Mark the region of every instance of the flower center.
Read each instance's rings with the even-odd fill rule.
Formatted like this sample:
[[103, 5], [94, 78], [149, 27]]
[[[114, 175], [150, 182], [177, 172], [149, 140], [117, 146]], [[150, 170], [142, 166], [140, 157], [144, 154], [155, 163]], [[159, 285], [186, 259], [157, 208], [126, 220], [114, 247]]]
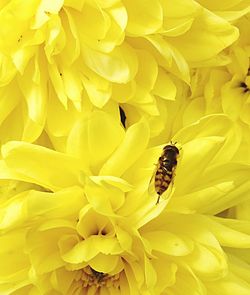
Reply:
[[241, 82], [240, 85], [241, 88], [243, 88], [244, 93], [249, 91], [249, 89], [246, 83], [245, 82]]
[[240, 83], [239, 87], [243, 88], [244, 93], [249, 92], [250, 90], [250, 68], [248, 68], [248, 72], [245, 78], [246, 79], [241, 82]]
[[112, 286], [118, 289], [119, 287], [119, 273], [111, 276], [112, 275], [106, 274], [108, 273], [99, 272], [88, 266], [81, 270], [81, 276], [80, 281], [81, 279], [83, 288], [94, 286], [97, 288], [104, 286], [110, 287]]

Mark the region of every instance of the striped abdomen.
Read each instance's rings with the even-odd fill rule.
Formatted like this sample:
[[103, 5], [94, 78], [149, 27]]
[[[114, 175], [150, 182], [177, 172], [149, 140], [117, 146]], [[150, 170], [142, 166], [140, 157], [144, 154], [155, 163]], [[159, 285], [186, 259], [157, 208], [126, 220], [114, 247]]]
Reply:
[[163, 169], [159, 167], [156, 172], [155, 177], [155, 189], [157, 193], [159, 196], [164, 193], [167, 189], [172, 179], [173, 172], [165, 169]]

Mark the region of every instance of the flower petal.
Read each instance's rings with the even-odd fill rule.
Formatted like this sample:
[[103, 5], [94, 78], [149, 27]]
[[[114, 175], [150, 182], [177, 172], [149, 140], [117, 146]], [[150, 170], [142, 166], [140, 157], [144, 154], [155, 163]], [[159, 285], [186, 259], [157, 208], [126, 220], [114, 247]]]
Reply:
[[121, 265], [120, 268], [121, 270], [122, 265], [122, 264], [121, 260], [119, 256], [111, 255], [105, 255], [101, 253], [99, 253], [99, 254], [89, 261], [89, 265], [94, 269], [100, 272], [107, 273], [109, 273], [113, 271], [117, 266], [119, 264]]
[[231, 25], [226, 21], [212, 13], [207, 10], [203, 9], [199, 17], [194, 20], [192, 27], [187, 33], [177, 38], [171, 40], [171, 43], [178, 48], [187, 61], [192, 62], [196, 62], [204, 60], [211, 58], [217, 54], [225, 48], [233, 43], [237, 39], [239, 34], [237, 28]]
[[86, 47], [83, 48], [83, 57], [85, 62], [89, 68], [102, 77], [112, 82], [121, 83], [126, 83], [130, 81], [134, 78], [137, 71], [138, 63], [136, 54], [128, 44], [124, 43], [121, 47], [116, 47], [113, 51], [108, 54], [102, 53], [91, 49]]
[[80, 168], [77, 159], [66, 155], [43, 147], [30, 144], [23, 142], [17, 142], [13, 141], [6, 144], [2, 147], [2, 155], [7, 165], [14, 173], [14, 179], [17, 173], [20, 177], [20, 180], [27, 180], [25, 181], [36, 183], [52, 190], [58, 190], [58, 189], [78, 184], [78, 177]]
[[129, 127], [123, 140], [120, 145], [106, 162], [103, 166], [100, 172], [100, 175], [108, 175], [121, 176], [139, 157], [141, 155], [147, 144], [149, 139], [149, 128], [145, 122], [139, 122]]
[[[224, 138], [216, 136], [212, 136], [210, 137], [204, 137], [195, 139], [183, 145], [183, 153], [178, 161], [174, 182], [176, 191], [175, 192], [176, 195], [181, 195], [185, 192], [190, 192], [196, 185], [199, 178], [201, 174], [209, 164], [214, 158], [223, 145]], [[192, 171], [192, 173], [189, 172]]]
[[[153, 33], [157, 31], [162, 25], [163, 17], [163, 13], [160, 1], [156, 0], [153, 4], [150, 0], [138, 0], [134, 1], [130, 0], [125, 0], [123, 2], [128, 12], [128, 22], [126, 30], [129, 34], [134, 36], [139, 35], [139, 36]], [[140, 12], [138, 15], [138, 10]]]
[[184, 238], [183, 240], [178, 234], [178, 236], [170, 232], [160, 231], [155, 231], [153, 232], [147, 232], [143, 234], [143, 237], [147, 239], [153, 249], [154, 250], [159, 251], [168, 255], [179, 256], [184, 256], [192, 252], [193, 248], [193, 244], [191, 240]]
[[67, 262], [75, 264], [75, 263], [88, 262], [95, 257], [98, 253], [102, 253], [106, 255], [112, 254], [120, 251], [120, 249], [116, 239], [115, 238], [111, 238], [99, 235], [93, 235], [85, 240], [81, 241], [74, 246], [69, 248], [69, 250], [65, 252], [66, 248], [65, 251], [62, 246], [65, 241], [61, 240], [60, 242], [62, 253], [62, 258]]
[[193, 253], [184, 258], [183, 258], [194, 271], [196, 273], [202, 278], [206, 279], [207, 280], [212, 280], [217, 279], [220, 277], [222, 278], [227, 272], [227, 262], [226, 257], [223, 252], [219, 252], [214, 249], [209, 247], [205, 247], [202, 245], [196, 245], [194, 249]]

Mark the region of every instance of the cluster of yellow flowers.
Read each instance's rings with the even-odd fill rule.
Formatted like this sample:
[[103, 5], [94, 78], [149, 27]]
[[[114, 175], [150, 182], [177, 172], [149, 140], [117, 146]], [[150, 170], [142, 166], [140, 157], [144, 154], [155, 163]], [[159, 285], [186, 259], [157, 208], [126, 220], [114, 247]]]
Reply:
[[[130, 295], [250, 295], [250, 0], [67, 0], [2, 0], [0, 6], [0, 295]], [[156, 206], [157, 194], [151, 194], [149, 189], [156, 164], [164, 146], [171, 143], [179, 147], [180, 154], [171, 184]]]

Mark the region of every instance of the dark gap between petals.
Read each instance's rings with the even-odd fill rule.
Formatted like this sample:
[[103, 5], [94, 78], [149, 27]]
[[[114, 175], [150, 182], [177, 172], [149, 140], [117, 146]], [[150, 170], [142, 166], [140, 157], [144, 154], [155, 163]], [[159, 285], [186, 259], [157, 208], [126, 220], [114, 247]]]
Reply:
[[124, 127], [125, 128], [126, 128], [125, 123], [126, 125], [126, 116], [124, 110], [119, 106], [120, 115], [120, 119], [122, 124]]

